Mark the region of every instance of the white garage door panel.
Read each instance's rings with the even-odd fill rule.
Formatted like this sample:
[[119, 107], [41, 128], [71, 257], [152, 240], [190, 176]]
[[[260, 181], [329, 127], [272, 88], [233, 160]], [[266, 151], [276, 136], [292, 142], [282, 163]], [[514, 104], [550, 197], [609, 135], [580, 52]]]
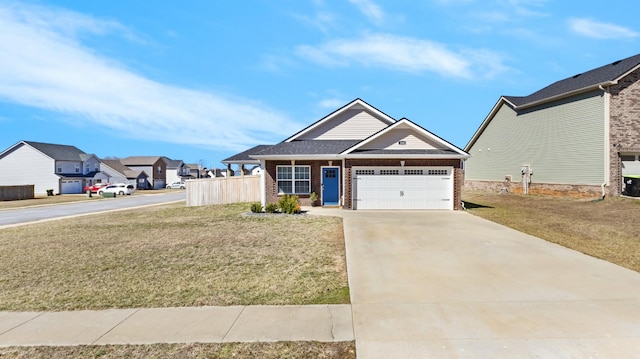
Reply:
[[355, 201], [354, 205], [356, 209], [453, 209], [453, 178], [451, 169], [446, 175], [356, 175], [354, 183], [354, 195]]
[[82, 181], [80, 180], [63, 180], [61, 183], [61, 193], [64, 194], [75, 194], [82, 193]]

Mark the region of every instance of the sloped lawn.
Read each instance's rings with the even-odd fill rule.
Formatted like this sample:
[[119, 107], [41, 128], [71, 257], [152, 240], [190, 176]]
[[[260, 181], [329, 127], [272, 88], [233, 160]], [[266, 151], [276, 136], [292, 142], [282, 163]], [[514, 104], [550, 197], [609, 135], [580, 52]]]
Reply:
[[222, 206], [186, 207], [180, 203], [74, 218], [0, 230], [0, 310], [21, 311], [55, 311], [89, 309], [217, 305], [303, 304], [348, 303], [349, 297], [346, 272], [342, 220], [334, 217], [247, 217], [248, 204]]

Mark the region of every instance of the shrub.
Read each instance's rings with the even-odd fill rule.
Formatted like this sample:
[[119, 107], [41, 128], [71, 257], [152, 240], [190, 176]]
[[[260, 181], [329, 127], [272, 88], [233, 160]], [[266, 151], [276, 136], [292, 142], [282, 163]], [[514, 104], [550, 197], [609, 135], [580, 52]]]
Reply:
[[250, 209], [252, 213], [261, 213], [262, 211], [262, 204], [259, 202], [252, 202], [251, 205]]
[[283, 195], [280, 199], [278, 203], [282, 213], [291, 214], [298, 213], [300, 210], [300, 205], [299, 201], [298, 196], [292, 195]]
[[265, 212], [268, 213], [276, 213], [278, 210], [278, 204], [274, 203], [270, 203], [265, 206]]

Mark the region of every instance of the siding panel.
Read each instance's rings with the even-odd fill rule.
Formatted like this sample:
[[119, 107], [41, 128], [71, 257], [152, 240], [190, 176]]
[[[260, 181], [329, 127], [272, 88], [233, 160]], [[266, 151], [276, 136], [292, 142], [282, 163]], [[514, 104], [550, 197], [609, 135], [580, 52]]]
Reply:
[[362, 109], [350, 109], [323, 124], [298, 139], [305, 140], [351, 140], [364, 139], [386, 127], [386, 123], [372, 114]]
[[[398, 128], [391, 131], [361, 147], [361, 149], [384, 149], [397, 150], [402, 149], [406, 150], [411, 149], [435, 149], [437, 145], [427, 138], [419, 135], [413, 130], [408, 128]], [[404, 141], [405, 145], [399, 145], [400, 141]]]
[[54, 174], [54, 161], [41, 153], [26, 145], [20, 145], [0, 159], [0, 185], [22, 185], [33, 184], [35, 194], [44, 194], [49, 187], [58, 193], [60, 185], [59, 177]]
[[520, 169], [522, 164], [529, 164], [533, 170], [532, 182], [539, 183], [575, 184], [599, 185], [605, 181], [605, 170], [604, 155], [605, 151], [604, 100], [600, 92], [592, 92], [568, 101], [562, 101], [516, 114], [509, 106], [503, 104], [470, 150], [471, 158], [466, 161], [466, 180], [503, 181], [506, 175], [511, 175], [514, 181], [521, 181]]

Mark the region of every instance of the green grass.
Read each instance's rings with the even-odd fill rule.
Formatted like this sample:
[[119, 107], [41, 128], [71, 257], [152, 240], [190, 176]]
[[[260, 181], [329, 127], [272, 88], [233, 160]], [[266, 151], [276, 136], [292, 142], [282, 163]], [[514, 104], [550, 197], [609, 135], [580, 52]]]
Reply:
[[259, 217], [243, 216], [249, 209], [248, 204], [222, 206], [186, 207], [181, 203], [62, 220], [0, 230], [0, 310], [23, 311], [51, 311], [116, 308], [220, 305], [264, 305], [349, 303], [346, 271], [342, 219], [334, 217]]

